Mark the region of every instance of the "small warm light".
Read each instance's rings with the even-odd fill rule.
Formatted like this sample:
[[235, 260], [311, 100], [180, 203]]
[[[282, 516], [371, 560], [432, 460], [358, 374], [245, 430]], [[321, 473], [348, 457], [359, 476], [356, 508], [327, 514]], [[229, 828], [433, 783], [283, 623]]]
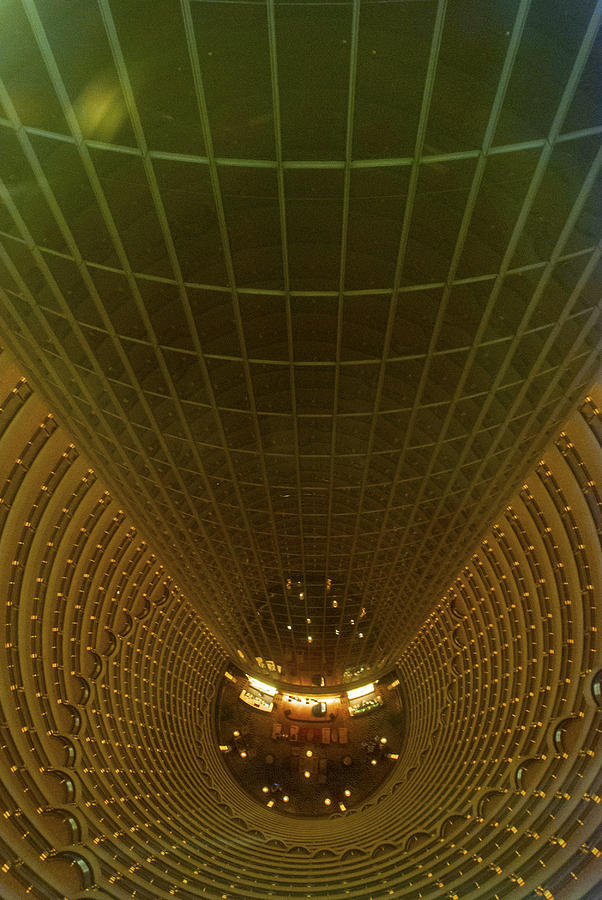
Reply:
[[307, 638], [307, 640], [310, 644], [312, 641], [312, 637], [310, 634]]
[[228, 752], [229, 748], [230, 749], [229, 745], [225, 744], [226, 745], [219, 745], [219, 747], [220, 751], [224, 752]]
[[358, 636], [360, 637], [358, 638], [363, 638], [363, 632], [359, 632]]
[[309, 770], [305, 770], [304, 773], [304, 777], [308, 779], [310, 778], [311, 774]]
[[288, 624], [290, 625], [287, 625], [287, 629], [290, 630], [292, 630], [292, 625]]
[[274, 806], [274, 802], [276, 802], [272, 799], [270, 799], [266, 804], [268, 808], [272, 808]]
[[326, 797], [324, 800], [324, 804], [328, 806], [331, 805], [331, 801], [332, 802], [330, 798]]
[[289, 803], [289, 796], [285, 794], [282, 798], [283, 802], [287, 803], [288, 801]]
[[338, 602], [337, 600], [333, 600], [332, 602], [332, 606], [333, 608], [337, 608], [338, 606]]
[[263, 786], [262, 788], [262, 792], [267, 793], [268, 793], [269, 789], [269, 787], [267, 786]]
[[399, 754], [395, 753], [388, 753], [387, 756], [389, 759], [396, 760], [399, 758]]
[[381, 737], [380, 739], [380, 743], [382, 744], [386, 744], [387, 742], [387, 738], [385, 737]]
[[237, 730], [233, 731], [233, 737], [238, 737], [240, 736], [240, 732]]
[[306, 620], [309, 625], [311, 622], [311, 618], [308, 617]]
[[377, 760], [374, 758], [370, 760], [370, 764], [373, 766], [376, 766], [377, 764]]
[[247, 752], [243, 750], [243, 751], [240, 752], [240, 757], [244, 759], [245, 758], [247, 757]]
[[307, 749], [309, 750], [306, 750], [305, 755], [309, 758], [311, 758], [313, 756], [313, 752], [311, 749]]
[[346, 789], [344, 790], [344, 794], [346, 797], [350, 797], [351, 795], [351, 791], [350, 789]]
[[339, 802], [339, 807], [341, 811], [346, 811], [346, 807], [344, 803], [343, 802]]

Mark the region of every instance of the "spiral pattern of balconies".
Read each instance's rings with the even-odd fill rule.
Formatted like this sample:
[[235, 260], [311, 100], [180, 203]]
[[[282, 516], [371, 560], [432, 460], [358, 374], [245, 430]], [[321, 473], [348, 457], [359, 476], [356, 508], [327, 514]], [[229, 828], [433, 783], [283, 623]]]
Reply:
[[592, 393], [540, 459], [397, 663], [408, 722], [402, 757], [383, 788], [361, 806], [307, 824], [255, 804], [232, 779], [221, 761], [214, 725], [214, 699], [227, 657], [190, 603], [83, 456], [6, 351], [0, 354], [1, 578], [6, 590], [0, 672], [0, 770], [3, 792], [0, 813], [0, 892], [4, 898], [101, 898], [107, 900], [297, 898], [521, 898], [539, 895], [560, 900], [596, 896], [601, 800], [599, 748], [602, 702], [600, 615], [599, 391]]

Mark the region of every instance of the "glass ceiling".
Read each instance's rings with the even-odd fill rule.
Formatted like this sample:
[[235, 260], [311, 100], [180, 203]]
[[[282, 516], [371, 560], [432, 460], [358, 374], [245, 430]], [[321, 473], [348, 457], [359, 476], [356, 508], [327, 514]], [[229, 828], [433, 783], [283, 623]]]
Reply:
[[323, 672], [330, 682], [385, 670], [414, 635], [446, 585], [549, 435], [594, 376], [599, 328], [600, 93], [598, 80], [600, 3], [557, 0], [420, 0], [381, 2], [273, 2], [4, 0], [0, 7], [0, 316], [2, 340], [11, 345], [230, 652], [256, 671], [272, 660], [290, 682]]

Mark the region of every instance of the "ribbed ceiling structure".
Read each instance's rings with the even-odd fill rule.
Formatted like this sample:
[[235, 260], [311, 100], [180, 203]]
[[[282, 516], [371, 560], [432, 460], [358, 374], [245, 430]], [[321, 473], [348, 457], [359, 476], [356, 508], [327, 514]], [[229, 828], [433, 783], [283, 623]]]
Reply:
[[[552, 0], [299, 0], [0, 0], [0, 577], [4, 641], [0, 648], [0, 895], [5, 900], [301, 899], [592, 900], [598, 896], [602, 793], [599, 756], [602, 706], [600, 484], [599, 300], [600, 44], [601, 2]], [[214, 718], [219, 681], [231, 659], [247, 671], [304, 684], [320, 673], [331, 686], [397, 671], [404, 701], [404, 751], [389, 778], [367, 802], [309, 822], [257, 805], [230, 777], [220, 757]]]
[[411, 638], [529, 463], [590, 384], [595, 367], [599, 255], [594, 191], [602, 162], [594, 45], [602, 13], [600, 3], [539, 0], [388, 2], [45, 2], [6, 0], [0, 5], [0, 197], [2, 324], [10, 345], [231, 656], [258, 673], [267, 658], [293, 683], [323, 673], [330, 684], [385, 672]]

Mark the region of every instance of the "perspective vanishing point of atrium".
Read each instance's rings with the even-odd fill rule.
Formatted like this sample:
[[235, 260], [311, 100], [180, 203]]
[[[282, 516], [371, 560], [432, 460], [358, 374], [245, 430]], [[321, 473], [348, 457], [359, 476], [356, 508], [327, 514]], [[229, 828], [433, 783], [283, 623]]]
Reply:
[[4, 900], [289, 900], [527, 900], [596, 900], [602, 888], [601, 456], [600, 312], [601, 0], [0, 0], [0, 570], [4, 640], [0, 648], [0, 897]]

